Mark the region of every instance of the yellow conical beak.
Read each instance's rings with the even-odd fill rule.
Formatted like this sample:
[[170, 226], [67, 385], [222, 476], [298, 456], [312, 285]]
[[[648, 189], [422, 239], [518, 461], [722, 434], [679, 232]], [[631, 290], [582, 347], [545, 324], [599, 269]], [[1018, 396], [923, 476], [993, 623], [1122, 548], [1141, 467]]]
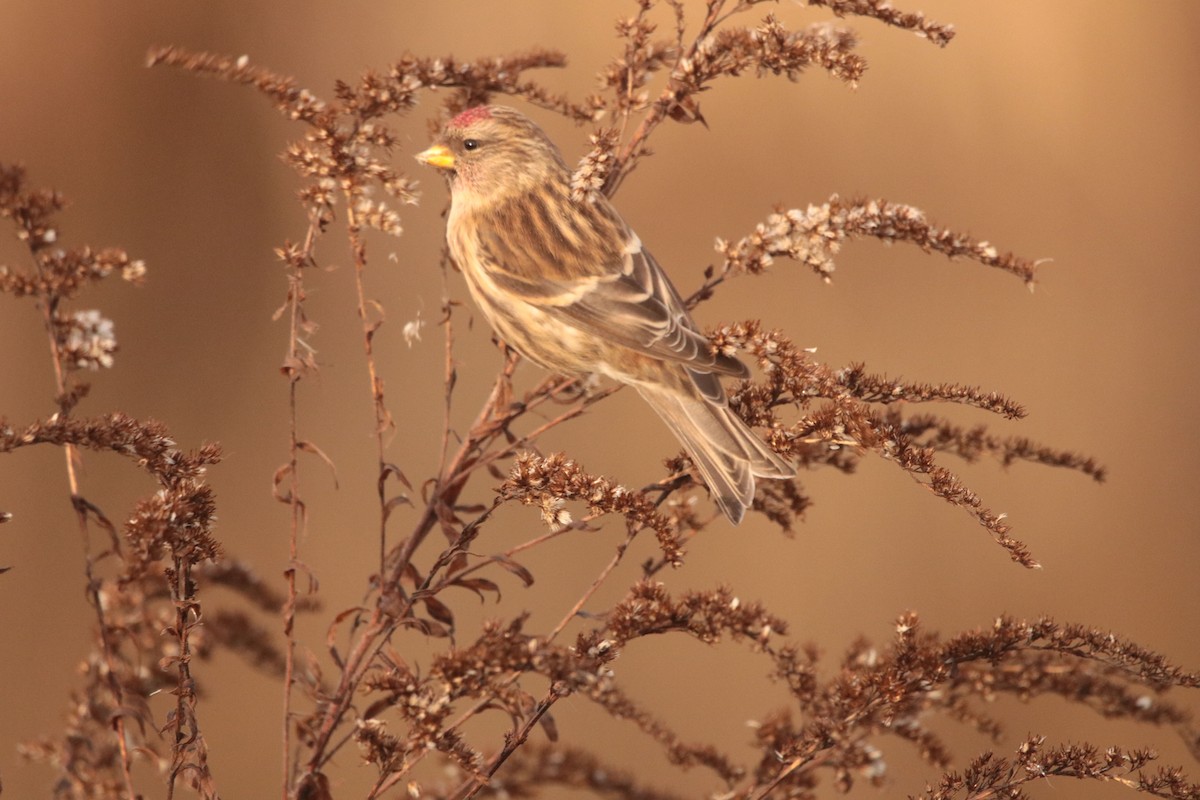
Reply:
[[440, 169], [451, 170], [455, 169], [455, 160], [453, 155], [447, 147], [441, 144], [435, 144], [414, 157], [420, 162]]

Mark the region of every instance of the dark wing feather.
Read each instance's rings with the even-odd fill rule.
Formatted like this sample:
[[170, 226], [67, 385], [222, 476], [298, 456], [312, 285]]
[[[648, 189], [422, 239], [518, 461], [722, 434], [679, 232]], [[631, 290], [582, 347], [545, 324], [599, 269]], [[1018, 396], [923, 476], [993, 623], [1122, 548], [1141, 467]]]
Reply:
[[[489, 276], [504, 288], [548, 314], [603, 339], [658, 358], [683, 363], [701, 373], [713, 372], [740, 377], [749, 376], [748, 368], [736, 358], [713, 353], [708, 339], [697, 329], [675, 288], [656, 261], [610, 207], [588, 213], [589, 235], [552, 229], [553, 216], [539, 212], [533, 219], [512, 218], [511, 224], [535, 230], [541, 237], [537, 251], [513, 252], [512, 238], [494, 229], [480, 237], [489, 265]], [[562, 264], [569, 259], [583, 275], [568, 275]]]

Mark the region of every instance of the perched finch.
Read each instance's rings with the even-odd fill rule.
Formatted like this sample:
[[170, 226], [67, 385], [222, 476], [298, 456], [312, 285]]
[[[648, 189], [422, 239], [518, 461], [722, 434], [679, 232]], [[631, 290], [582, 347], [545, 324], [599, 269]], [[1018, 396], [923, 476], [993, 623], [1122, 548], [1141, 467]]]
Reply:
[[755, 477], [792, 477], [795, 471], [730, 410], [719, 376], [748, 377], [748, 368], [736, 357], [714, 352], [707, 338], [698, 330], [671, 281], [605, 197], [597, 195], [581, 200], [572, 199], [571, 173], [556, 146], [536, 124], [513, 108], [477, 105], [453, 117], [435, 144], [417, 156], [417, 160], [446, 172], [452, 197], [446, 233], [451, 254], [466, 278], [472, 296], [500, 338], [530, 360], [568, 376], [597, 373], [634, 387], [679, 438], [723, 513], [736, 525], [754, 498]]

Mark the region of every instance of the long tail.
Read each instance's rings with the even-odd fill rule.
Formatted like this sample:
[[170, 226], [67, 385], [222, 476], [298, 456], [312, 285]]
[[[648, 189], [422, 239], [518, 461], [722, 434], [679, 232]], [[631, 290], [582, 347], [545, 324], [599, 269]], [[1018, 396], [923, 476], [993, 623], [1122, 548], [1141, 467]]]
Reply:
[[755, 477], [785, 478], [796, 475], [794, 468], [772, 450], [738, 417], [727, 407], [723, 391], [715, 400], [706, 399], [698, 390], [695, 394], [685, 394], [674, 388], [642, 384], [635, 387], [667, 424], [688, 452], [721, 510], [736, 526], [754, 499]]

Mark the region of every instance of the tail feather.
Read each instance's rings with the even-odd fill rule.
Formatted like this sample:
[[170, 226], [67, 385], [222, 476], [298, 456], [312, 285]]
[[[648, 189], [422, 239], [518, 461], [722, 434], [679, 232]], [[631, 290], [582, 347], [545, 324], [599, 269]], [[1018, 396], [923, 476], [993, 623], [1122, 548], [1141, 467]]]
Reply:
[[754, 499], [755, 476], [776, 478], [791, 477], [796, 473], [791, 466], [773, 451], [739, 418], [727, 407], [723, 395], [717, 403], [698, 395], [687, 395], [663, 386], [638, 385], [638, 391], [656, 411], [685, 447], [721, 510], [735, 524], [739, 523]]

